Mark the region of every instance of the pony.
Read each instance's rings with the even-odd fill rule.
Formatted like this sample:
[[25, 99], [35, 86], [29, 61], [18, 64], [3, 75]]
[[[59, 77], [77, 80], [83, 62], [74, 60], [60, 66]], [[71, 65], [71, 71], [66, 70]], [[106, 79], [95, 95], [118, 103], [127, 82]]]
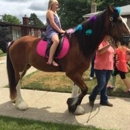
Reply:
[[[73, 32], [70, 34], [65, 34], [65, 40], [63, 40], [63, 42], [67, 42], [67, 45], [66, 54], [59, 58], [58, 57], [55, 59], [59, 65], [58, 67], [55, 67], [51, 65], [46, 64], [47, 60], [47, 56], [45, 54], [44, 56], [40, 55], [42, 53], [38, 53], [37, 50], [39, 42], [41, 42], [41, 38], [39, 38], [31, 36], [24, 36], [11, 43], [8, 48], [7, 57], [7, 71], [9, 84], [10, 96], [11, 100], [15, 102], [16, 108], [20, 109], [21, 110], [25, 110], [29, 107], [28, 106], [23, 99], [20, 89], [21, 89], [21, 82], [22, 78], [26, 73], [28, 69], [32, 66], [39, 70], [47, 72], [55, 72], [59, 71], [61, 72], [65, 72], [68, 77], [74, 82], [74, 88], [73, 86], [72, 96], [67, 99], [68, 110], [70, 113], [79, 114], [84, 114], [84, 109], [81, 105], [81, 103], [84, 97], [87, 93], [89, 87], [85, 83], [82, 77], [83, 74], [89, 67], [92, 56], [105, 36], [105, 35], [109, 35], [115, 40], [119, 39], [122, 35], [129, 35], [130, 31], [127, 25], [124, 21], [120, 14], [119, 8], [115, 8], [109, 5], [108, 5], [106, 9], [98, 14], [95, 15], [84, 21], [80, 24], [75, 27]], [[46, 43], [44, 47], [44, 45], [42, 46], [43, 50], [42, 51], [46, 49]], [[116, 45], [115, 41], [111, 44]], [[81, 91], [77, 91], [77, 88], [81, 89], [79, 90]]]

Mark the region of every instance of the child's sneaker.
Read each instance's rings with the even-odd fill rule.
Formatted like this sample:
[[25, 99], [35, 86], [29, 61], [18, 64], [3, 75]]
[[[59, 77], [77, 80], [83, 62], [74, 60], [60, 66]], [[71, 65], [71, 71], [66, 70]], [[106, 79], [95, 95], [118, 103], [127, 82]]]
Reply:
[[110, 86], [112, 85], [106, 87], [109, 89], [114, 89], [114, 86]]
[[130, 89], [129, 89], [123, 92], [127, 93], [130, 93]]

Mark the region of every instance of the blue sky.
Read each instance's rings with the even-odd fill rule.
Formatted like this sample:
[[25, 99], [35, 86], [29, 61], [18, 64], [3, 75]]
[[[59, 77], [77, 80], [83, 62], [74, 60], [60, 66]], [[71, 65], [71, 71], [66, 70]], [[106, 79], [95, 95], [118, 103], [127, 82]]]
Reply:
[[45, 23], [45, 17], [48, 5], [48, 1], [50, 0], [0, 0], [0, 6], [1, 4], [0, 11], [0, 16], [2, 15], [9, 14], [15, 16], [21, 20], [19, 21], [22, 21], [22, 17], [25, 16], [26, 13], [27, 17], [31, 17], [30, 16], [31, 13], [35, 13], [40, 20], [44, 23]]

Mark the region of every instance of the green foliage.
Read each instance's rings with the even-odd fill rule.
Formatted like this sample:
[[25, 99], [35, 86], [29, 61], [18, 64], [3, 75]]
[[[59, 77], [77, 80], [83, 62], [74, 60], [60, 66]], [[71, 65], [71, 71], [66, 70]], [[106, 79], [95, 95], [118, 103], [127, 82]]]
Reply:
[[1, 49], [0, 48], [0, 57], [3, 53]]
[[77, 1], [71, 0], [59, 0], [60, 6], [59, 6], [60, 8], [58, 12], [58, 13], [60, 17], [63, 29], [66, 29], [77, 26], [80, 23], [84, 20], [82, 16], [87, 13], [90, 13], [91, 5], [91, 1], [93, 0], [75, 0]]
[[0, 49], [4, 52], [6, 52], [7, 51], [6, 46], [7, 48], [7, 43], [10, 41], [12, 41], [12, 37], [9, 27], [1, 27], [0, 25]]
[[44, 28], [45, 26], [42, 22], [37, 16], [35, 13], [32, 13], [29, 19], [30, 19], [30, 25], [36, 27]]
[[87, 14], [91, 12], [91, 3], [94, 1], [97, 3], [97, 11], [100, 11], [106, 9], [107, 5], [113, 5], [114, 7], [128, 5], [126, 4], [130, 4], [130, 2], [127, 0], [121, 0], [115, 1], [117, 0], [110, 0], [112, 1], [108, 0], [57, 0], [59, 1], [59, 9], [58, 13], [60, 17], [63, 30], [64, 29], [66, 29], [77, 26], [79, 24], [84, 21], [83, 16], [83, 15]]
[[99, 10], [104, 10], [105, 9], [107, 5], [111, 5], [115, 7], [120, 6], [124, 6], [128, 4], [130, 4], [130, 2], [127, 0], [121, 0], [115, 1], [117, 0], [110, 0], [112, 1], [108, 0], [102, 0], [104, 1], [99, 0], [96, 0], [97, 4], [98, 11]]
[[12, 24], [16, 24], [20, 25], [21, 24], [20, 20], [16, 17], [8, 14], [6, 14], [2, 16], [2, 21], [5, 22]]

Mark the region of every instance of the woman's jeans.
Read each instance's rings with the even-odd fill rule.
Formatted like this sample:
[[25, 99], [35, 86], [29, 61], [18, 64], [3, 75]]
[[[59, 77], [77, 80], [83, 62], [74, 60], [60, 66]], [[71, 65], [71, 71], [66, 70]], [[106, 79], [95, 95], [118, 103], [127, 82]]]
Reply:
[[107, 87], [106, 87], [111, 75], [111, 72], [113, 71], [109, 70], [96, 70], [95, 68], [95, 72], [97, 80], [97, 84], [90, 95], [89, 98], [90, 101], [95, 101], [97, 95], [100, 93], [100, 103], [107, 103], [108, 101], [107, 91]]

